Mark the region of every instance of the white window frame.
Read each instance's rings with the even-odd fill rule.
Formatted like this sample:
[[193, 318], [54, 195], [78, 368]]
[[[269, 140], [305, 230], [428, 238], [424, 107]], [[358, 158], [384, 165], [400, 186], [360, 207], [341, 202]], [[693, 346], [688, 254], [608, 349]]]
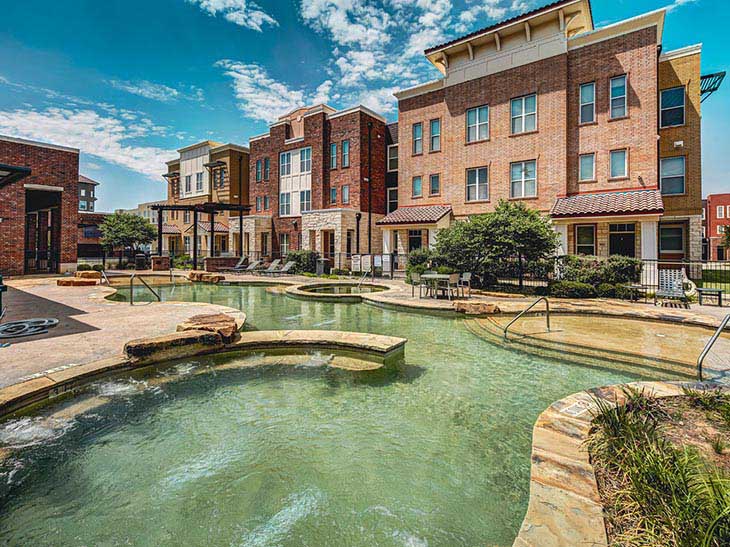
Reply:
[[279, 172], [279, 176], [286, 176], [291, 175], [291, 152], [281, 152], [279, 160], [280, 171]]
[[330, 192], [329, 201], [330, 205], [336, 204], [337, 200], [337, 189], [336, 187], [332, 187], [330, 188]]
[[270, 197], [267, 195], [266, 194], [263, 198], [263, 210], [265, 211], [270, 209]]
[[[587, 82], [579, 86], [579, 123], [582, 124], [594, 123], [596, 120], [596, 95], [595, 82]], [[593, 89], [593, 100], [589, 102], [583, 102], [583, 96], [582, 92], [584, 87], [590, 87], [589, 86]], [[591, 109], [592, 111], [590, 120], [583, 120], [583, 106], [591, 105]]]
[[280, 255], [284, 256], [289, 253], [289, 233], [280, 233], [279, 236]]
[[192, 192], [192, 175], [186, 175], [185, 178], [184, 189], [185, 187], [185, 194], [193, 193]]
[[[626, 74], [621, 75], [610, 78], [609, 83], [609, 119], [620, 119], [629, 116], [627, 99], [628, 89], [628, 75]], [[612, 82], [623, 78], [624, 82], [624, 94], [614, 96]], [[619, 99], [623, 99], [623, 107], [624, 113], [619, 116], [614, 115], [614, 110], [613, 101]]]
[[[515, 199], [537, 197], [537, 160], [523, 160], [525, 161], [514, 162], [510, 163], [510, 198]], [[533, 179], [526, 178], [526, 164], [533, 163], [534, 165], [535, 178]], [[534, 180], [535, 193], [531, 195], [525, 195], [525, 188], [526, 182], [530, 181]], [[512, 167], [516, 165], [520, 165], [521, 179], [512, 179]], [[513, 182], [520, 182], [521, 195], [513, 195]]]
[[[629, 177], [629, 152], [628, 148], [620, 148], [609, 151], [609, 180], [615, 180], [624, 179]], [[624, 170], [623, 174], [619, 175], [613, 175], [612, 170], [612, 166], [613, 164], [612, 159], [613, 153], [624, 152]]]
[[263, 169], [263, 180], [268, 181], [270, 176], [270, 159], [269, 157], [265, 157], [263, 161], [264, 168]]
[[[680, 225], [659, 225], [659, 252], [670, 253], [685, 253], [685, 231], [684, 226]], [[681, 231], [681, 239], [682, 245], [681, 250], [666, 250], [661, 247], [662, 240], [661, 233], [663, 229], [668, 229], [670, 228], [679, 228]]]
[[[441, 150], [441, 118], [435, 118], [430, 120], [429, 121], [429, 152], [437, 152]], [[434, 134], [433, 130], [434, 128], [434, 121], [437, 125], [437, 133]], [[437, 144], [438, 145], [434, 146], [434, 139], [436, 139]]]
[[[429, 186], [428, 188], [429, 192], [429, 196], [437, 196], [441, 194], [441, 184], [440, 173], [429, 174], [429, 181], [428, 179]], [[433, 182], [434, 176], [438, 182], [438, 192], [433, 192]]]
[[[686, 192], [686, 160], [685, 156], [671, 156], [673, 157], [660, 158], [660, 191], [662, 195], [672, 196], [673, 195], [684, 195]], [[678, 178], [678, 175], [670, 176], [665, 176], [663, 173], [664, 165], [667, 160], [675, 160], [681, 158], [682, 162], [682, 192], [664, 193], [664, 178]]]
[[[575, 251], [576, 255], [582, 254], [586, 256], [596, 256], [597, 250], [597, 230], [595, 224], [576, 224], [575, 227], [574, 237], [575, 239]], [[578, 233], [580, 228], [590, 228], [592, 232], [593, 236], [593, 242], [591, 246], [593, 251], [590, 253], [583, 253], [579, 252], [579, 247], [588, 247], [588, 244], [579, 244]]]
[[[595, 151], [590, 153], [579, 154], [579, 159], [578, 166], [579, 172], [578, 174], [579, 182], [590, 182], [596, 180], [596, 155]], [[591, 178], [582, 178], [582, 158], [586, 157], [590, 156], [592, 160], [592, 173]]]
[[[423, 153], [423, 122], [418, 122], [413, 124], [412, 125], [412, 155], [419, 155]], [[416, 130], [417, 126], [420, 130], [420, 136], [416, 138]]]
[[348, 184], [341, 186], [341, 193], [342, 203], [344, 204], [348, 204], [350, 203], [349, 184]]
[[291, 216], [291, 193], [287, 192], [279, 193], [279, 216]]
[[[411, 180], [411, 194], [412, 198], [419, 198], [423, 197], [423, 177], [421, 176], [413, 176]], [[418, 194], [415, 193], [415, 183], [416, 179], [418, 179], [420, 188], [420, 190]]]
[[349, 139], [342, 141], [341, 146], [341, 167], [346, 168], [350, 167], [350, 143]]
[[[532, 93], [530, 94], [513, 98], [510, 102], [510, 126], [511, 134], [516, 135], [526, 133], [530, 133], [538, 130], [538, 100], [537, 93]], [[531, 97], [535, 97], [535, 108], [534, 112], [526, 112], [526, 99]], [[534, 129], [526, 130], [525, 127], [525, 121], [527, 116], [534, 115], [535, 119]], [[512, 115], [512, 104], [519, 100], [521, 105], [520, 114], [516, 115]], [[514, 131], [514, 120], [520, 119], [520, 128], [518, 131]]]
[[202, 192], [203, 190], [203, 172], [197, 172], [196, 175], [196, 192]]
[[186, 224], [190, 224], [191, 222], [191, 220], [190, 211], [186, 210], [184, 211], [183, 212], [183, 223]]
[[724, 219], [725, 217], [725, 208], [723, 205], [720, 205], [716, 206], [716, 218], [720, 219]]
[[262, 180], [263, 172], [262, 166], [262, 162], [261, 158], [256, 160], [255, 172], [256, 182], [260, 182]]
[[262, 210], [262, 200], [261, 196], [257, 196], [255, 202], [256, 203], [255, 207], [257, 212], [261, 212]]
[[304, 174], [306, 173], [310, 173], [312, 169], [312, 160], [311, 155], [312, 151], [311, 147], [301, 148], [299, 152], [300, 158], [300, 173]]
[[337, 143], [331, 143], [330, 146], [330, 169], [336, 169], [337, 167], [337, 153], [338, 155], [337, 147]]
[[[393, 145], [388, 145], [387, 150], [387, 172], [398, 172], [398, 144], [391, 144]], [[392, 167], [392, 162], [395, 161], [395, 168]], [[396, 152], [394, 157], [392, 153], [393, 149]]]
[[[387, 199], [386, 203], [387, 213], [389, 214], [394, 211], [398, 208], [398, 187], [392, 187], [387, 189]], [[395, 202], [395, 207], [391, 209], [391, 203]], [[395, 199], [391, 198], [393, 193], [395, 194]]]
[[[490, 196], [489, 173], [489, 169], [486, 165], [481, 167], [472, 168], [466, 169], [465, 201], [470, 203], [477, 202], [485, 202], [489, 201]], [[479, 198], [479, 191], [480, 186], [486, 186], [486, 198]], [[476, 175], [475, 184], [471, 185], [469, 182], [469, 173], [473, 171]], [[469, 190], [470, 186], [473, 186], [475, 191], [475, 199], [469, 199]], [[479, 181], [479, 172], [483, 170], [485, 174], [485, 181]]]
[[716, 229], [717, 231], [717, 235], [722, 236], [724, 235], [724, 231], [725, 227], [724, 225], [717, 225]]
[[183, 246], [185, 251], [190, 251], [191, 249], [191, 236], [184, 236], [183, 241]]
[[[686, 121], [686, 90], [685, 86], [676, 86], [676, 87], [664, 89], [660, 91], [660, 109], [659, 116], [660, 128], [679, 127], [685, 125]], [[666, 107], [662, 107], [663, 93], [676, 90], [681, 88], [682, 92], [682, 106]], [[679, 109], [680, 107], [682, 111], [682, 122], [678, 124], [664, 125], [662, 121], [662, 113], [665, 111]]]
[[[465, 115], [466, 127], [466, 142], [469, 143], [489, 140], [490, 136], [489, 117], [490, 113], [489, 105], [482, 105], [468, 109], [467, 110]], [[486, 137], [482, 138], [479, 138], [479, 131], [481, 127], [486, 127]], [[475, 124], [469, 124], [469, 117], [471, 112], [475, 112]], [[469, 133], [471, 128], [474, 128], [474, 139], [470, 138]], [[484, 111], [486, 115], [486, 119], [482, 120], [479, 112]]]
[[311, 210], [311, 190], [301, 190], [300, 193], [300, 212], [307, 212]]

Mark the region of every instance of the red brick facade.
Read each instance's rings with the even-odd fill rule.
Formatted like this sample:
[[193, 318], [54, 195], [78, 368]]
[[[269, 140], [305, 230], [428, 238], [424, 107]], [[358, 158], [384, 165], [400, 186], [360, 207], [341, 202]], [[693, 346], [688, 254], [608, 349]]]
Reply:
[[26, 232], [26, 185], [39, 185], [61, 189], [60, 211], [52, 214], [60, 217], [60, 229], [52, 235], [52, 243], [60, 249], [59, 260], [62, 269], [66, 265], [75, 265], [77, 258], [78, 226], [78, 198], [79, 162], [78, 151], [37, 143], [25, 142], [15, 139], [6, 140], [0, 137], [0, 163], [31, 168], [31, 175], [23, 179], [0, 187], [0, 269], [2, 275], [23, 275], [24, 271], [24, 256]]
[[730, 193], [712, 194], [707, 196], [705, 217], [706, 229], [705, 238], [706, 236], [708, 247], [708, 254], [707, 258], [710, 260], [730, 260], [730, 248], [726, 248], [722, 243], [723, 236], [721, 230], [730, 230]]

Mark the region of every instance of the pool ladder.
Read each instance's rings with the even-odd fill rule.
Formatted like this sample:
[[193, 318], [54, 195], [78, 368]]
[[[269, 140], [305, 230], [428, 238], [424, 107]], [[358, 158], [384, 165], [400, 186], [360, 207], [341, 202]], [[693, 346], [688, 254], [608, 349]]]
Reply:
[[161, 298], [158, 292], [153, 289], [144, 279], [143, 277], [133, 273], [130, 277], [130, 305], [134, 305], [134, 280], [139, 279], [146, 288], [156, 297], [158, 302], [161, 302]]
[[706, 344], [697, 361], [697, 373], [698, 379], [701, 383], [703, 380], [702, 366], [705, 358], [730, 321], [730, 314], [727, 314], [721, 322], [719, 326], [713, 335]]
[[550, 308], [548, 299], [545, 297], [540, 297], [526, 308], [522, 311], [505, 326], [503, 330], [504, 339], [507, 340], [508, 336], [508, 331], [511, 326], [540, 302], [544, 300], [546, 307], [546, 317], [547, 329], [550, 333]]

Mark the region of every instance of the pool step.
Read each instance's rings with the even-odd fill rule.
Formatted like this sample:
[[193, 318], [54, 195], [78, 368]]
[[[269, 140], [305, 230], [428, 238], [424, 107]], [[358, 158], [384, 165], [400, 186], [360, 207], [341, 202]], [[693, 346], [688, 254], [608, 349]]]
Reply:
[[574, 344], [546, 340], [524, 335], [514, 334], [507, 340], [504, 339], [502, 327], [491, 318], [465, 319], [465, 326], [475, 335], [490, 342], [529, 354], [556, 359], [584, 366], [615, 370], [646, 377], [669, 379], [678, 379], [695, 378], [696, 372], [694, 367], [682, 362], [658, 358], [649, 358], [627, 352], [616, 352]]

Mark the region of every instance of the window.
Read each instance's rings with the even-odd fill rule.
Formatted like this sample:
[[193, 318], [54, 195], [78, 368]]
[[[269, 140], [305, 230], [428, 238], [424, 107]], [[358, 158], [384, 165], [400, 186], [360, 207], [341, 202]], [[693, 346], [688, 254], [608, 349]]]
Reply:
[[192, 190], [192, 185], [191, 181], [192, 179], [191, 175], [186, 175], [185, 178], [185, 193], [190, 193]]
[[678, 126], [685, 124], [685, 87], [677, 87], [661, 91], [660, 98], [660, 128]]
[[440, 194], [440, 174], [432, 174], [429, 178], [429, 195], [436, 195]]
[[291, 197], [291, 193], [281, 193], [280, 196], [279, 208], [279, 212], [280, 216], [291, 215], [291, 203], [290, 201]]
[[330, 188], [330, 204], [336, 204], [337, 198], [337, 189], [335, 188]]
[[422, 197], [422, 176], [416, 176], [412, 178], [412, 197], [416, 198], [418, 197]]
[[87, 209], [87, 202], [85, 201], [79, 201], [79, 210], [84, 211]]
[[576, 254], [589, 255], [596, 255], [596, 240], [595, 225], [577, 225], [575, 234], [576, 242]]
[[421, 154], [423, 151], [423, 133], [422, 124], [421, 122], [413, 124], [412, 128], [413, 150], [413, 155]]
[[717, 235], [724, 235], [725, 230], [725, 226], [719, 225], [716, 228], [717, 231]]
[[660, 160], [660, 186], [662, 195], [676, 195], [685, 193], [685, 159], [683, 155], [678, 157], [666, 158]]
[[627, 177], [627, 149], [622, 149], [620, 150], [614, 150], [610, 152], [610, 178], [614, 179]]
[[304, 190], [300, 192], [300, 212], [307, 212], [311, 210], [311, 190]]
[[397, 187], [395, 188], [387, 188], [387, 213], [390, 213], [396, 210], [398, 206], [398, 191]]
[[537, 195], [536, 188], [536, 160], [530, 160], [532, 161], [516, 162], [511, 164], [511, 178], [510, 197], [515, 198], [535, 197]]
[[217, 173], [218, 175], [218, 184], [219, 188], [223, 188], [225, 185], [225, 169], [219, 169]]
[[267, 256], [268, 254], [269, 242], [269, 233], [265, 232], [261, 234], [261, 250], [262, 256]]
[[81, 188], [80, 193], [80, 194], [82, 197], [86, 197], [86, 190], [85, 188]]
[[580, 124], [595, 122], [595, 83], [591, 82], [591, 83], [582, 84], [580, 87]]
[[196, 172], [196, 192], [201, 192], [203, 189], [203, 174], [202, 172], [198, 172], [197, 174]]
[[683, 233], [684, 231], [682, 226], [660, 226], [659, 230], [660, 234], [660, 252], [684, 252], [684, 237]]
[[270, 208], [270, 198], [267, 194], [263, 199], [263, 206], [264, 210], [269, 210]]
[[724, 212], [724, 207], [721, 205], [716, 207], [716, 216], [718, 219], [722, 219], [725, 217]]
[[512, 134], [517, 134], [536, 130], [536, 110], [537, 106], [536, 97], [536, 93], [523, 97], [512, 99], [511, 104], [511, 118], [512, 122], [511, 126]]
[[262, 200], [261, 196], [257, 196], [256, 199], [256, 210], [257, 212], [261, 212], [262, 210]]
[[469, 109], [466, 116], [467, 122], [467, 142], [474, 142], [489, 139], [489, 106], [482, 106], [475, 108]]
[[398, 170], [398, 144], [394, 145], [389, 145], [387, 151], [387, 168], [388, 172], [393, 172]]
[[350, 199], [349, 198], [349, 185], [344, 185], [341, 190], [342, 196], [342, 203], [345, 204], [349, 204]]
[[615, 77], [610, 79], [610, 118], [613, 119], [619, 118], [627, 116], [627, 95], [626, 90], [627, 76], [625, 75]]
[[595, 153], [589, 153], [587, 154], [583, 154], [579, 156], [579, 181], [591, 181], [595, 180]]
[[422, 230], [408, 230], [408, 248], [409, 252], [418, 249], [422, 247], [423, 241], [422, 234]]
[[185, 224], [189, 224], [191, 222], [190, 217], [190, 211], [187, 211], [187, 210], [183, 212], [183, 221]]
[[336, 169], [337, 167], [337, 144], [333, 142], [330, 146], [330, 169]]
[[353, 230], [347, 230], [346, 235], [346, 252], [348, 257], [351, 256], [353, 247], [354, 235], [355, 235]]
[[189, 236], [184, 236], [184, 249], [187, 251], [189, 251], [191, 247], [191, 237]]
[[264, 180], [269, 180], [270, 172], [270, 161], [268, 157], [264, 159], [264, 171], [263, 176]]
[[258, 182], [262, 180], [262, 161], [260, 160], [256, 160], [256, 165], [255, 169], [256, 169], [255, 173], [256, 181]]
[[300, 150], [300, 173], [307, 173], [311, 172], [311, 152], [312, 152], [311, 148], [305, 148]]
[[288, 254], [289, 250], [289, 233], [281, 233], [279, 237], [280, 250], [280, 254], [283, 256]]
[[430, 121], [430, 152], [440, 151], [440, 119], [434, 119]]
[[488, 174], [488, 170], [485, 166], [481, 168], [469, 169], [467, 171], [466, 196], [466, 201], [485, 201], [489, 199]]
[[279, 175], [282, 176], [291, 175], [291, 152], [280, 153], [280, 170]]
[[341, 165], [344, 169], [345, 168], [350, 166], [350, 141], [345, 139], [342, 143], [342, 147], [341, 154], [342, 152]]

